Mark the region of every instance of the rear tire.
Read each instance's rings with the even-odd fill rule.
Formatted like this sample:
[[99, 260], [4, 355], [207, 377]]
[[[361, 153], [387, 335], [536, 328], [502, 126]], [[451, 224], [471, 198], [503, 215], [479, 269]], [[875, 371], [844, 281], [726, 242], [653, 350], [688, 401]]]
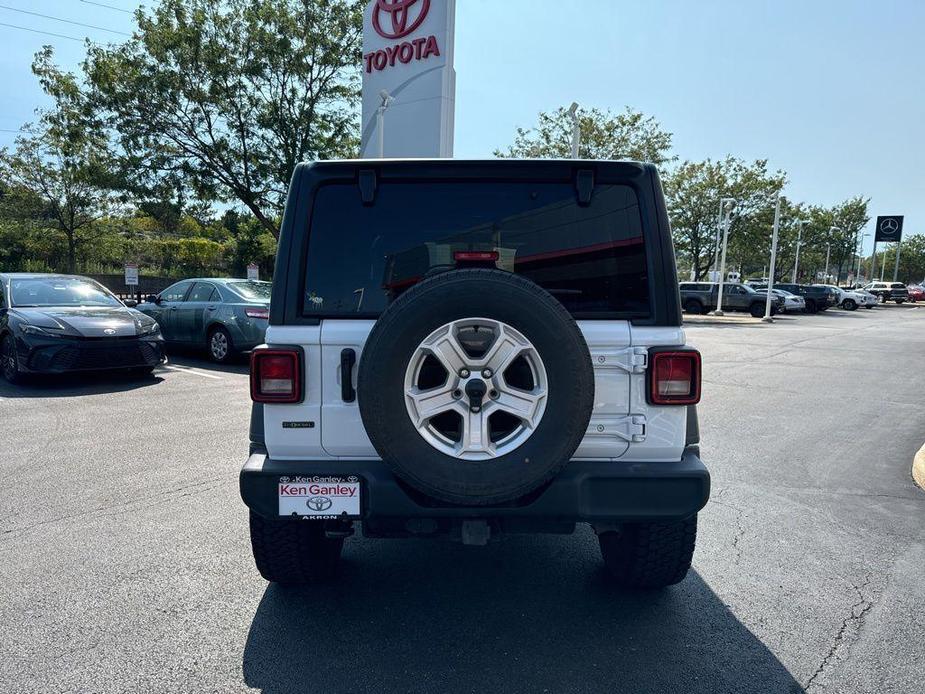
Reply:
[[250, 532], [253, 554], [258, 571], [268, 581], [286, 585], [302, 585], [321, 582], [331, 579], [336, 573], [343, 546], [343, 539], [329, 539], [325, 537], [323, 522], [303, 519], [266, 519], [250, 511]]
[[620, 530], [601, 533], [598, 537], [603, 559], [612, 580], [618, 585], [633, 588], [662, 588], [682, 581], [690, 568], [696, 541], [697, 515], [688, 519], [676, 522], [632, 523], [624, 525]]
[[19, 368], [18, 357], [16, 350], [14, 338], [9, 334], [0, 339], [0, 372], [5, 380], [12, 385], [18, 385], [22, 383], [25, 378]]
[[684, 305], [684, 310], [687, 314], [698, 315], [703, 313], [703, 308], [702, 304], [698, 301], [692, 299], [687, 301]]
[[807, 313], [814, 314], [818, 312], [818, 306], [815, 300], [809, 299], [806, 302], [806, 309], [805, 309]]
[[230, 335], [226, 329], [220, 326], [216, 326], [209, 331], [206, 347], [211, 360], [217, 363], [228, 363], [232, 358], [234, 354], [234, 346]]
[[906, 301], [902, 299], [898, 299], [894, 302], [898, 305], [900, 305], [904, 303]]
[[858, 307], [856, 302], [852, 299], [846, 299], [842, 305], [843, 308], [850, 311], [855, 311]]
[[[759, 303], [752, 303], [749, 308], [750, 313], [752, 317], [756, 318], [760, 318], [764, 316], [765, 311], [765, 307]], [[772, 315], [776, 312], [772, 305]]]

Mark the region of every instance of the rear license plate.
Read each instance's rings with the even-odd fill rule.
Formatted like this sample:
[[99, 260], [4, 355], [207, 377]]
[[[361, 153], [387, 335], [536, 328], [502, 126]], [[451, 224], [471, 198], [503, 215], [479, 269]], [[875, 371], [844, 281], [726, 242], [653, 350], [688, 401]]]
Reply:
[[279, 516], [300, 516], [322, 520], [359, 518], [361, 511], [361, 482], [357, 476], [315, 476], [295, 477], [280, 477], [278, 483]]

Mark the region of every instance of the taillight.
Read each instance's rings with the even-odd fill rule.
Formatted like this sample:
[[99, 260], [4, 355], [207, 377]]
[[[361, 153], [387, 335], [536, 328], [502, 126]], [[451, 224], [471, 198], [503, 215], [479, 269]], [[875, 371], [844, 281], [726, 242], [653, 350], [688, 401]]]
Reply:
[[266, 308], [245, 308], [245, 315], [251, 318], [262, 319], [269, 319], [269, 310]]
[[649, 403], [657, 405], [689, 405], [699, 403], [701, 386], [701, 355], [695, 350], [686, 350], [682, 351], [657, 351], [650, 354]]
[[275, 348], [273, 349], [257, 349], [252, 352], [250, 377], [251, 397], [254, 402], [267, 403], [296, 403], [302, 400], [301, 350], [294, 348]]

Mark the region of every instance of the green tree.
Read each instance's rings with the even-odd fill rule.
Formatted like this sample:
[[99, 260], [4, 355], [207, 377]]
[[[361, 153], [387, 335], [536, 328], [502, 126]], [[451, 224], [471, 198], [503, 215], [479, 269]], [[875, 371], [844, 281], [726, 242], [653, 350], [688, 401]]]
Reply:
[[[905, 237], [901, 243], [899, 267], [897, 278], [901, 282], [918, 284], [925, 283], [925, 234], [919, 234]], [[877, 277], [879, 278], [882, 269], [885, 280], [891, 281], [894, 275], [897, 245], [889, 244], [877, 252]], [[865, 261], [865, 267], [870, 268], [868, 257]]]
[[[672, 160], [671, 151], [672, 134], [663, 130], [655, 119], [628, 108], [624, 112], [616, 114], [595, 108], [581, 109], [577, 111], [581, 136], [580, 157], [588, 159], [619, 159], [623, 158], [654, 163], [661, 166]], [[495, 150], [495, 155], [501, 157], [532, 158], [570, 158], [573, 126], [567, 108], [561, 107], [553, 112], [540, 112], [536, 126], [528, 129], [518, 128], [512, 145], [505, 150]]]
[[775, 197], [784, 187], [787, 178], [783, 172], [769, 172], [766, 159], [748, 162], [729, 156], [724, 159], [698, 162], [685, 161], [663, 178], [676, 251], [680, 255], [681, 275], [685, 276], [685, 269], [692, 269], [695, 279], [702, 279], [713, 264], [717, 248], [719, 207], [722, 197], [736, 200], [730, 222], [726, 269], [762, 267], [762, 258], [767, 258]]
[[68, 272], [76, 272], [78, 254], [94, 235], [93, 221], [105, 214], [113, 202], [105, 182], [110, 164], [105, 132], [89, 114], [86, 99], [75, 76], [58, 70], [53, 65], [51, 47], [46, 47], [36, 55], [32, 70], [40, 79], [43, 89], [52, 99], [52, 107], [39, 112], [38, 121], [25, 127], [23, 135], [17, 137], [13, 151], [0, 150], [0, 177], [7, 192], [3, 202], [5, 214], [24, 222], [35, 221], [37, 201], [41, 203], [42, 217], [51, 228], [63, 235], [66, 242], [66, 263]]
[[105, 115], [121, 150], [126, 187], [158, 192], [162, 200], [183, 181], [199, 198], [242, 203], [266, 229], [276, 237], [286, 189], [295, 164], [305, 159], [348, 157], [357, 150], [361, 25], [363, 0], [163, 0], [151, 12], [137, 11], [138, 30], [131, 40], [116, 46], [90, 46], [84, 66], [94, 101]]

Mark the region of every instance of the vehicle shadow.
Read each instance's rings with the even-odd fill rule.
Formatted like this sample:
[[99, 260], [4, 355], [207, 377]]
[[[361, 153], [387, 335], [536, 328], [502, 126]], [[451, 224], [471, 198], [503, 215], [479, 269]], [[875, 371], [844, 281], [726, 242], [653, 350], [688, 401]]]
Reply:
[[101, 371], [78, 373], [29, 375], [22, 384], [12, 385], [0, 378], [0, 398], [47, 398], [76, 397], [90, 395], [124, 392], [156, 385], [164, 380], [158, 374], [139, 376], [123, 371]]
[[228, 363], [221, 364], [211, 361], [203, 351], [191, 348], [170, 346], [167, 350], [168, 358], [168, 364], [185, 368], [192, 368], [209, 371], [228, 373], [249, 374], [249, 354], [235, 354]]
[[694, 570], [681, 584], [659, 592], [624, 591], [607, 584], [591, 531], [572, 537], [511, 537], [483, 549], [431, 541], [364, 541], [355, 554], [347, 549], [344, 570], [336, 585], [309, 588], [267, 587], [252, 622], [243, 654], [243, 674], [246, 685], [271, 693], [310, 691], [333, 692], [605, 692], [803, 692], [786, 668], [735, 616]]

